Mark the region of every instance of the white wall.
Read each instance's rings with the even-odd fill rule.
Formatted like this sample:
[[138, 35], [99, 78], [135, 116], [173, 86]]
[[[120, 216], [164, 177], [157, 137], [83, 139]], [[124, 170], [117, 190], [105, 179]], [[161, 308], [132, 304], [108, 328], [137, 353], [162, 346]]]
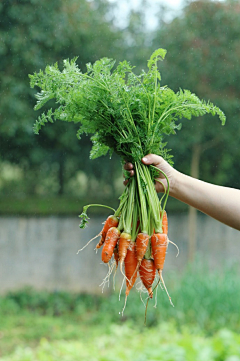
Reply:
[[[91, 218], [89, 225], [85, 230], [79, 229], [79, 217], [52, 217], [0, 217], [0, 294], [12, 290], [20, 289], [26, 286], [31, 286], [37, 289], [56, 290], [67, 290], [71, 291], [100, 293], [102, 289], [99, 285], [107, 274], [108, 266], [101, 263], [101, 250], [96, 254], [94, 249], [98, 239], [94, 240], [89, 246], [77, 255], [77, 251], [81, 248], [93, 237], [100, 232], [104, 217]], [[199, 214], [198, 219], [198, 230], [197, 243], [198, 255], [204, 255], [204, 259], [208, 258], [211, 268], [220, 267], [226, 262], [232, 264], [240, 261], [240, 233], [206, 216]], [[187, 214], [169, 215], [169, 238], [178, 245], [181, 254], [176, 258], [177, 250], [170, 243], [165, 263], [165, 274], [172, 270], [181, 272], [187, 262]], [[123, 278], [118, 275], [118, 283]]]

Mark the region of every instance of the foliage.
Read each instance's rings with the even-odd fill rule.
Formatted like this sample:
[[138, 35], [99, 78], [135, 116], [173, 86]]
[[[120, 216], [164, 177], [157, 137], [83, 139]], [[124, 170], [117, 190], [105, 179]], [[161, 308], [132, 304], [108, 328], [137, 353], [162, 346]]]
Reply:
[[[147, 317], [147, 327], [154, 327], [160, 323], [172, 321], [180, 331], [184, 325], [188, 325], [209, 335], [226, 326], [233, 331], [238, 331], [240, 326], [238, 315], [240, 304], [240, 285], [237, 268], [223, 267], [222, 274], [218, 270], [212, 271], [200, 261], [194, 265], [189, 266], [181, 276], [174, 274], [165, 274], [165, 280], [171, 290], [171, 296], [175, 307], [170, 306], [167, 296], [164, 291], [159, 289], [157, 293], [157, 308], [153, 307], [155, 303], [154, 299], [149, 303]], [[101, 324], [116, 323], [121, 324], [127, 322], [132, 323], [141, 329], [144, 327], [144, 306], [137, 291], [130, 294], [123, 318], [120, 312], [124, 303], [124, 294], [119, 301], [115, 292], [101, 295], [73, 294], [62, 291], [51, 293], [42, 291], [38, 292], [31, 289], [26, 289], [21, 291], [9, 294], [0, 298], [0, 315], [16, 315], [20, 313], [30, 312], [39, 315], [73, 317], [78, 318], [84, 324]]]
[[[1, 39], [0, 48], [1, 59], [0, 64], [1, 81], [0, 86], [1, 97], [0, 102], [0, 130], [1, 160], [19, 164], [29, 181], [28, 194], [39, 194], [38, 189], [41, 185], [41, 168], [43, 163], [49, 167], [51, 172], [54, 167], [58, 167], [58, 186], [56, 190], [52, 190], [52, 194], [63, 193], [65, 181], [74, 176], [77, 170], [87, 168], [87, 164], [83, 159], [89, 147], [89, 140], [82, 141], [81, 146], [75, 136], [76, 130], [73, 123], [71, 128], [56, 125], [53, 132], [50, 127], [44, 131], [43, 137], [35, 137], [32, 133], [33, 106], [34, 100], [33, 91], [29, 89], [28, 74], [45, 67], [47, 63], [62, 59], [68, 56], [72, 57], [79, 53], [78, 62], [84, 65], [88, 60], [93, 61], [101, 56], [105, 56], [111, 53], [116, 55], [117, 48], [122, 42], [121, 34], [113, 24], [111, 13], [111, 5], [104, 0], [89, 1], [85, 0], [71, 0], [67, 2], [55, 0], [50, 2], [46, 0], [38, 1], [34, 0], [16, 1], [2, 0], [0, 6], [0, 35]], [[69, 162], [73, 168], [69, 172]], [[56, 129], [58, 134], [56, 138]]]
[[239, 1], [213, 1], [207, 0], [205, 1], [195, 1], [187, 4], [181, 15], [168, 22], [162, 23], [155, 33], [154, 46], [163, 46], [167, 48], [169, 53], [167, 58], [163, 65], [164, 80], [175, 90], [180, 87], [194, 89], [199, 96], [205, 100], [209, 99], [221, 107], [229, 121], [224, 129], [217, 128], [217, 122], [206, 115], [193, 122], [187, 127], [183, 126], [183, 130], [178, 137], [169, 139], [169, 144], [173, 149], [177, 149], [176, 156], [176, 167], [188, 174], [194, 145], [199, 145], [201, 159], [200, 166], [201, 176], [204, 180], [225, 185], [239, 187], [239, 149], [233, 140], [238, 138], [240, 133], [239, 110], [240, 75], [239, 58], [239, 35], [240, 30], [239, 15]]
[[[154, 228], [157, 233], [162, 232], [160, 211], [164, 209], [166, 201], [162, 207], [159, 203], [154, 187], [154, 174], [141, 164], [141, 159], [145, 154], [154, 153], [160, 155], [170, 162], [171, 157], [164, 141], [164, 136], [173, 134], [182, 127], [179, 122], [182, 118], [189, 119], [207, 114], [218, 115], [223, 125], [225, 121], [225, 115], [220, 109], [209, 102], [202, 101], [194, 94], [187, 90], [181, 90], [176, 93], [166, 86], [160, 86], [161, 76], [158, 70], [158, 62], [165, 58], [166, 50], [160, 48], [154, 51], [147, 63], [148, 71], [142, 71], [138, 77], [133, 71], [133, 66], [127, 61], [120, 62], [114, 70], [115, 61], [105, 57], [93, 63], [86, 64], [87, 72], [83, 73], [76, 64], [76, 59], [63, 61], [63, 71], [59, 70], [58, 63], [46, 67], [45, 72], [41, 71], [30, 76], [30, 87], [37, 87], [41, 90], [36, 94], [37, 102], [34, 110], [40, 110], [45, 104], [54, 99], [56, 107], [55, 109], [50, 108], [41, 114], [35, 124], [34, 128], [36, 135], [46, 123], [53, 123], [58, 120], [68, 122], [81, 123], [77, 134], [80, 139], [83, 134], [91, 134], [93, 145], [89, 156], [94, 159], [103, 155], [117, 153], [123, 160], [127, 159], [135, 165], [136, 176], [132, 178], [127, 187], [128, 198], [120, 202], [119, 208], [115, 214], [119, 219], [119, 231], [129, 233], [134, 241], [135, 239], [134, 221], [139, 219], [141, 232], [151, 236]], [[82, 229], [87, 222], [87, 217], [85, 213], [79, 217], [83, 218]]]
[[[125, 28], [120, 29], [113, 25], [110, 5], [105, 1], [71, 0], [67, 2], [42, 0], [8, 1], [3, 0], [0, 6], [0, 33], [1, 37], [0, 52], [1, 56], [0, 69], [1, 74], [0, 127], [1, 159], [19, 164], [25, 176], [21, 183], [26, 183], [25, 188], [20, 190], [13, 184], [1, 188], [3, 193], [34, 194], [41, 194], [43, 166], [50, 170], [45, 173], [50, 182], [57, 182], [57, 187], [44, 190], [43, 194], [72, 193], [67, 184], [76, 176], [76, 170], [81, 169], [89, 175], [89, 184], [93, 183], [95, 177], [103, 182], [120, 176], [116, 158], [111, 163], [105, 160], [106, 171], [102, 166], [102, 162], [87, 162], [90, 146], [88, 138], [83, 138], [80, 144], [74, 136], [77, 130], [77, 124], [55, 124], [44, 129], [38, 138], [32, 135], [33, 103], [33, 92], [29, 87], [27, 75], [39, 69], [44, 69], [46, 64], [79, 55], [77, 62], [82, 69], [87, 61], [93, 62], [100, 57], [105, 56], [130, 60], [137, 70], [146, 69], [143, 61], [152, 50], [159, 47], [168, 48], [168, 56], [161, 65], [164, 83], [168, 84], [175, 92], [181, 89], [193, 89], [200, 98], [209, 99], [222, 108], [229, 120], [223, 131], [214, 118], [201, 117], [188, 124], [177, 137], [169, 137], [168, 147], [173, 149], [176, 168], [188, 173], [193, 143], [203, 145], [201, 153], [201, 176], [206, 180], [220, 184], [239, 187], [239, 152], [235, 140], [239, 134], [239, 39], [239, 14], [238, 1], [195, 1], [185, 8], [182, 15], [166, 23], [161, 22], [154, 34], [148, 32], [144, 23], [144, 15], [146, 11], [146, 2], [142, 1], [138, 12], [132, 12]], [[89, 193], [95, 190], [92, 185]], [[228, 146], [229, 152], [223, 151]], [[161, 8], [159, 20], [163, 13]], [[112, 171], [111, 176], [105, 176]], [[117, 191], [112, 187], [112, 193]], [[155, 38], [152, 43], [153, 34]]]
[[[48, 216], [53, 214], [58, 215], [64, 216], [69, 215], [75, 216], [83, 208], [87, 201], [96, 202], [100, 203], [104, 198], [105, 202], [111, 202], [112, 206], [116, 208], [118, 204], [117, 199], [114, 203], [108, 196], [100, 195], [98, 197], [94, 195], [91, 197], [86, 198], [86, 196], [78, 197], [68, 197], [64, 195], [61, 197], [38, 197], [34, 196], [21, 198], [22, 197], [8, 197], [10, 196], [0, 198], [0, 215], [33, 216]], [[107, 212], [105, 208], [92, 208], [91, 214], [96, 215], [102, 215], [106, 216]]]
[[223, 274], [217, 270], [213, 273], [202, 262], [186, 269], [181, 278], [175, 274], [166, 282], [171, 282], [173, 290], [171, 295], [176, 307], [171, 307], [167, 297], [163, 291], [159, 292], [157, 308], [153, 308], [154, 300], [149, 304], [147, 324], [144, 328], [144, 307], [137, 293], [131, 293], [123, 318], [119, 313], [124, 302], [123, 297], [118, 301], [115, 294], [104, 296], [72, 294], [64, 292], [39, 292], [29, 289], [9, 294], [0, 298], [0, 315], [1, 319], [0, 330], [1, 335], [0, 342], [0, 361], [46, 360], [65, 359], [71, 361], [78, 359], [79, 353], [88, 359], [107, 360], [128, 360], [132, 358], [139, 360], [205, 360], [214, 361], [227, 360], [231, 361], [240, 359], [239, 341], [239, 318], [240, 286], [238, 274], [238, 269], [223, 268]]
[[191, 119], [192, 116], [199, 116], [209, 113], [219, 116], [224, 125], [225, 117], [219, 108], [210, 103], [200, 101], [198, 97], [187, 90], [181, 90], [175, 93], [166, 86], [161, 88], [160, 84], [161, 76], [158, 70], [157, 63], [165, 58], [166, 50], [158, 49], [152, 55], [148, 62], [148, 72], [143, 71], [139, 76], [135, 75], [131, 64], [126, 61], [120, 62], [113, 71], [115, 61], [104, 57], [93, 64], [87, 63], [87, 72], [83, 73], [78, 67], [75, 59], [69, 61], [65, 59], [63, 71], [60, 71], [57, 64], [46, 67], [45, 72], [41, 72], [30, 75], [31, 87], [37, 86], [42, 90], [36, 94], [37, 100], [35, 110], [42, 108], [49, 100], [54, 99], [58, 106], [55, 110], [51, 108], [40, 116], [36, 122], [34, 129], [37, 134], [46, 123], [59, 120], [81, 124], [78, 133], [79, 139], [84, 134], [93, 134], [92, 138], [93, 144], [91, 155], [93, 159], [106, 154], [109, 151], [118, 153], [123, 159], [127, 157], [131, 162], [137, 162], [146, 154], [150, 152], [161, 155], [169, 160], [168, 152], [163, 141], [163, 135], [175, 134], [175, 129], [181, 129], [177, 122], [182, 118]]
[[51, 342], [46, 338], [42, 338], [37, 347], [32, 348], [28, 347], [18, 346], [15, 352], [7, 356], [0, 358], [1, 361], [26, 361], [30, 360], [43, 361], [47, 361], [50, 359], [53, 361], [61, 360], [72, 361], [78, 360], [80, 354], [82, 360], [115, 361], [123, 361], [131, 359], [138, 361], [144, 361], [150, 359], [154, 361], [185, 361], [200, 360], [217, 361], [221, 360], [230, 361], [240, 361], [240, 347], [239, 349], [240, 336], [226, 329], [222, 329], [210, 338], [206, 338], [202, 335], [191, 334], [190, 330], [187, 328], [183, 334], [179, 334], [173, 326], [169, 324], [164, 324], [152, 330], [145, 330], [142, 334], [128, 326], [120, 326], [112, 325], [107, 334], [100, 334], [87, 340], [61, 340]]
[[[0, 215], [31, 216], [68, 215], [75, 216], [88, 202], [95, 203], [95, 202], [100, 203], [104, 202], [112, 205], [116, 209], [118, 205], [118, 199], [113, 200], [111, 195], [110, 198], [108, 192], [105, 196], [103, 193], [104, 185], [106, 188], [106, 184], [98, 184], [99, 188], [95, 187], [95, 192], [91, 192], [92, 196], [80, 195], [72, 196], [63, 195], [62, 197], [49, 195], [48, 197], [44, 196], [37, 197], [37, 196], [23, 197], [9, 196], [7, 195], [0, 197]], [[187, 209], [185, 204], [177, 201], [173, 198], [170, 198], [168, 202], [168, 211], [172, 213], [186, 211]], [[106, 208], [100, 207], [93, 207], [91, 211], [91, 215], [106, 215], [108, 211]], [[116, 190], [109, 194], [116, 193]], [[15, 183], [13, 187], [17, 187]], [[26, 189], [24, 193], [28, 193]], [[73, 191], [71, 187], [71, 192]]]

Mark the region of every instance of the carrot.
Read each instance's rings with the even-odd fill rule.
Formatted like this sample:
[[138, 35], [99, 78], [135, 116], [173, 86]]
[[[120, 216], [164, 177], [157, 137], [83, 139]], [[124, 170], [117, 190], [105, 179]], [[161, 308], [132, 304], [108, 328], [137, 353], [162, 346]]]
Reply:
[[154, 263], [155, 262], [151, 259], [143, 259], [140, 266], [139, 271], [140, 277], [144, 286], [148, 290], [149, 296], [151, 299], [153, 296], [152, 285], [154, 281], [156, 273], [156, 269]]
[[140, 264], [144, 256], [147, 249], [147, 248], [149, 241], [149, 235], [145, 233], [138, 233], [136, 241], [136, 251], [138, 263]]
[[105, 222], [103, 228], [101, 232], [101, 238], [99, 242], [96, 247], [98, 249], [102, 246], [105, 241], [106, 235], [108, 230], [112, 227], [117, 227], [119, 222], [118, 218], [116, 216], [112, 215], [110, 215]]
[[130, 241], [129, 247], [128, 247], [126, 256], [124, 260], [125, 270], [126, 283], [125, 300], [124, 306], [122, 312], [122, 316], [123, 314], [126, 306], [127, 300], [128, 295], [134, 284], [137, 278], [137, 273], [136, 271], [138, 266], [138, 262], [136, 256], [136, 243], [132, 241]]
[[111, 227], [107, 232], [104, 244], [102, 251], [102, 260], [104, 263], [108, 263], [110, 260], [113, 254], [114, 249], [117, 244], [120, 234], [120, 233], [119, 229], [115, 227]]
[[162, 229], [164, 234], [168, 234], [168, 220], [166, 211], [164, 210], [162, 221]]
[[126, 283], [126, 293], [125, 291], [126, 296], [128, 296], [130, 291], [134, 284], [137, 278], [137, 274], [136, 270], [138, 263], [136, 256], [136, 243], [132, 241], [130, 241], [130, 242], [125, 259], [124, 260], [125, 267]]
[[122, 273], [122, 266], [125, 258], [127, 254], [127, 252], [131, 239], [131, 235], [125, 232], [122, 232], [119, 239], [118, 249], [119, 257], [120, 269]]
[[[139, 268], [141, 263], [141, 262], [146, 252], [149, 242], [149, 235], [146, 233], [145, 233], [141, 232], [143, 233], [138, 233], [136, 240], [136, 250], [137, 266], [135, 270], [136, 275]], [[135, 274], [134, 275], [135, 277]]]
[[152, 252], [155, 266], [158, 272], [161, 281], [169, 298], [171, 304], [173, 305], [171, 299], [169, 295], [162, 275], [162, 271], [163, 271], [166, 254], [168, 243], [168, 241], [167, 234], [161, 233], [156, 233], [152, 235], [151, 240]]
[[161, 270], [163, 270], [166, 254], [168, 242], [167, 239], [167, 234], [163, 233], [154, 233], [151, 237], [152, 254], [153, 256], [155, 266], [158, 271]]

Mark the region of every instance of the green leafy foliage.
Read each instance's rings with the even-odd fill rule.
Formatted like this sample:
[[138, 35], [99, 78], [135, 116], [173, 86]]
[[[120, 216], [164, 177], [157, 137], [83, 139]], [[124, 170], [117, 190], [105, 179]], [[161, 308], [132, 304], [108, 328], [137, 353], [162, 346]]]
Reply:
[[[134, 187], [128, 187], [129, 196], [125, 204], [128, 209], [130, 199], [138, 199], [140, 207], [131, 209], [131, 214], [121, 211], [119, 222], [119, 229], [128, 233], [131, 231], [132, 218], [140, 219], [140, 228], [142, 232], [151, 235], [154, 227], [156, 232], [162, 232], [160, 213], [163, 210], [155, 191], [153, 173], [144, 170], [140, 159], [146, 154], [153, 153], [163, 156], [171, 164], [171, 157], [166, 146], [165, 137], [174, 133], [181, 128], [180, 120], [184, 118], [190, 120], [193, 116], [198, 117], [208, 113], [212, 115], [218, 115], [223, 125], [225, 121], [225, 116], [221, 110], [209, 102], [202, 101], [194, 94], [187, 90], [180, 90], [176, 93], [166, 86], [162, 87], [160, 83], [161, 77], [158, 67], [158, 62], [164, 59], [167, 50], [161, 49], [156, 49], [148, 61], [148, 72], [142, 71], [138, 76], [133, 72], [134, 67], [127, 61], [122, 61], [116, 66], [114, 60], [106, 57], [99, 59], [95, 63], [86, 65], [87, 70], [84, 74], [78, 66], [75, 57], [72, 61], [64, 60], [62, 71], [57, 64], [48, 67], [43, 71], [29, 75], [31, 87], [37, 86], [42, 90], [36, 95], [37, 101], [35, 109], [39, 109], [46, 105], [46, 101], [54, 99], [56, 108], [43, 112], [36, 122], [34, 129], [37, 134], [46, 123], [59, 120], [78, 124], [79, 128], [77, 134], [80, 139], [85, 134], [90, 135], [93, 145], [90, 154], [92, 160], [108, 153], [116, 153], [121, 157], [122, 161], [127, 159], [135, 165], [136, 175], [130, 183], [134, 183]], [[82, 216], [81, 228], [84, 228], [87, 222], [85, 211]], [[137, 181], [137, 192], [132, 196], [131, 191], [135, 186]], [[122, 209], [122, 201], [119, 207]]]
[[[43, 0], [39, 1], [33, 0], [16, 1], [2, 0], [0, 4], [0, 54], [1, 58], [0, 67], [1, 78], [0, 85], [0, 138], [1, 150], [0, 163], [7, 161], [20, 166], [25, 175], [19, 184], [21, 191], [7, 183], [6, 188], [0, 185], [0, 191], [3, 195], [7, 193], [16, 196], [42, 195], [42, 190], [43, 181], [48, 178], [51, 183], [56, 181], [56, 189], [49, 191], [51, 195], [75, 194], [75, 186], [70, 193], [69, 186], [76, 176], [79, 169], [87, 173], [90, 180], [89, 186], [97, 174], [99, 181], [106, 184], [106, 179], [95, 162], [94, 168], [83, 160], [88, 157], [91, 141], [86, 137], [82, 138], [81, 144], [75, 136], [77, 128], [74, 124], [56, 124], [45, 127], [41, 135], [37, 138], [32, 132], [32, 121], [36, 115], [33, 110], [35, 91], [29, 88], [28, 74], [45, 68], [47, 64], [53, 64], [57, 61], [79, 54], [78, 62], [85, 70], [85, 64], [89, 61], [93, 62], [103, 56], [110, 55], [118, 58], [119, 54], [125, 47], [122, 34], [118, 27], [113, 23], [114, 16], [112, 12], [114, 5], [105, 0], [71, 0], [67, 1], [61, 0]], [[50, 100], [46, 105], [46, 109], [54, 106], [54, 100]], [[48, 93], [43, 90], [42, 99], [49, 100]], [[55, 178], [54, 172], [57, 168], [61, 169]], [[42, 172], [41, 167], [46, 167], [50, 170]], [[115, 157], [112, 163], [116, 167]], [[41, 112], [37, 111], [37, 118]], [[45, 194], [49, 194], [47, 189]], [[45, 176], [41, 177], [44, 172]]]
[[[221, 107], [227, 118], [231, 120], [224, 128], [218, 127], [217, 121], [209, 115], [200, 118], [190, 124], [183, 125], [183, 130], [178, 137], [170, 137], [168, 145], [177, 150], [174, 160], [177, 169], [188, 174], [194, 172], [194, 168], [199, 170], [199, 177], [208, 182], [238, 188], [240, 187], [239, 176], [239, 161], [240, 153], [235, 141], [240, 135], [239, 111], [240, 77], [239, 57], [240, 39], [238, 35], [240, 31], [239, 15], [240, 16], [239, 2], [234, 0], [218, 1], [202, 0], [188, 2], [179, 16], [175, 16], [172, 20], [161, 24], [155, 32], [153, 46], [158, 47], [159, 43], [168, 50], [168, 56], [162, 64], [162, 72], [164, 76], [164, 81], [176, 92], [180, 87], [184, 89], [193, 89], [201, 99], [210, 100]], [[200, 156], [197, 162], [194, 150], [196, 143], [200, 152]], [[224, 23], [225, 32], [222, 27]]]
[[81, 215], [78, 216], [81, 218], [81, 222], [79, 226], [79, 227], [83, 229], [85, 228], [87, 223], [88, 223], [89, 218], [85, 212], [82, 212]]
[[[157, 307], [154, 307], [156, 299], [151, 300], [148, 307], [147, 318], [147, 328], [154, 327], [163, 322], [174, 322], [179, 331], [185, 325], [191, 326], [209, 336], [227, 325], [231, 331], [239, 332], [240, 320], [238, 316], [240, 304], [240, 288], [239, 271], [237, 267], [229, 267], [225, 265], [220, 269], [214, 271], [199, 259], [196, 263], [188, 266], [181, 275], [179, 272], [166, 273], [165, 281], [171, 286], [171, 296], [175, 307], [170, 307], [168, 298], [164, 291], [159, 288], [157, 295]], [[5, 316], [15, 316], [23, 314], [27, 311], [43, 316], [45, 315], [58, 317], [62, 316], [79, 318], [88, 325], [113, 323], [118, 324], [132, 322], [139, 329], [144, 328], [144, 305], [141, 300], [139, 292], [135, 290], [130, 294], [123, 317], [118, 311], [122, 309], [124, 302], [124, 296], [122, 292], [120, 302], [111, 288], [104, 290], [103, 294], [93, 295], [60, 291], [56, 292], [38, 291], [26, 288], [0, 297], [0, 316], [2, 321]], [[142, 298], [146, 301], [146, 294], [142, 294]]]
[[79, 123], [78, 138], [83, 134], [92, 135], [93, 146], [91, 152], [91, 158], [95, 158], [114, 152], [120, 155], [122, 159], [126, 158], [133, 162], [139, 161], [144, 155], [151, 152], [162, 156], [171, 162], [171, 157], [164, 141], [165, 136], [176, 133], [181, 127], [180, 120], [184, 118], [189, 119], [193, 116], [198, 117], [208, 113], [219, 116], [221, 123], [225, 124], [225, 116], [221, 110], [209, 102], [202, 101], [194, 94], [187, 90], [180, 90], [176, 93], [166, 86], [160, 86], [161, 75], [158, 69], [158, 61], [163, 60], [167, 51], [163, 49], [157, 49], [151, 56], [148, 62], [148, 72], [143, 71], [137, 76], [133, 71], [133, 66], [127, 61], [120, 62], [115, 68], [115, 60], [104, 57], [92, 64], [87, 64], [87, 70], [84, 74], [79, 68], [76, 62], [76, 58], [70, 61], [64, 59], [62, 72], [60, 71], [57, 64], [46, 67], [45, 72], [41, 71], [30, 76], [31, 87], [38, 86], [41, 90], [36, 96], [38, 101], [34, 109], [39, 109], [45, 105], [48, 100], [54, 99], [57, 106], [55, 110], [50, 109], [47, 113], [43, 113], [35, 123], [34, 130], [37, 135], [46, 122], [61, 121]]
[[142, 311], [144, 307], [137, 292], [131, 293], [123, 318], [119, 312], [124, 301], [124, 297], [119, 301], [115, 294], [101, 295], [73, 294], [66, 292], [41, 292], [30, 289], [19, 290], [0, 297], [0, 315], [1, 319], [0, 330], [2, 336], [0, 339], [1, 361], [52, 360], [66, 360], [73, 361], [79, 359], [79, 354], [83, 360], [119, 360], [123, 361], [131, 359], [138, 360], [170, 361], [174, 360], [189, 361], [197, 360], [218, 361], [222, 360], [235, 361], [240, 360], [239, 311], [240, 295], [239, 269], [223, 267], [213, 272], [201, 262], [199, 267], [193, 266], [186, 270], [181, 278], [178, 274], [173, 274], [169, 280], [174, 284], [172, 297], [176, 300], [174, 308], [169, 306], [168, 297], [159, 289], [157, 309], [153, 308], [154, 300], [149, 305], [147, 327], [143, 326], [143, 318]]
[[212, 338], [206, 338], [204, 335], [192, 334], [188, 327], [183, 334], [180, 334], [172, 324], [162, 324], [158, 328], [140, 332], [128, 325], [124, 326], [113, 325], [108, 329], [106, 334], [101, 332], [98, 328], [89, 335], [89, 340], [83, 339], [82, 330], [80, 339], [77, 340], [73, 339], [67, 340], [63, 339], [59, 339], [52, 341], [47, 337], [42, 338], [36, 347], [26, 347], [20, 346], [11, 354], [1, 359], [1, 361], [26, 361], [30, 360], [43, 361], [58, 361], [59, 359], [69, 361], [74, 361], [78, 359], [80, 354], [83, 360], [114, 361], [127, 361], [131, 359], [138, 361], [148, 360], [157, 361], [185, 361], [200, 360], [217, 361], [221, 360], [232, 361], [240, 361], [240, 356], [239, 345], [240, 339], [239, 335], [230, 331], [226, 328], [219, 331]]

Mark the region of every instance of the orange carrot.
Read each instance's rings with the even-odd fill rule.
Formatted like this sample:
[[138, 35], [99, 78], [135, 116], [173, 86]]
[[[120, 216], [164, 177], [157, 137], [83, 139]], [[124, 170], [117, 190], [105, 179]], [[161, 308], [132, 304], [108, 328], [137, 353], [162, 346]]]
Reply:
[[158, 272], [161, 281], [169, 298], [171, 304], [173, 305], [170, 295], [169, 295], [162, 275], [162, 271], [163, 271], [166, 254], [168, 243], [168, 239], [167, 234], [161, 233], [157, 233], [152, 235], [151, 240], [152, 252], [155, 266]]
[[139, 263], [140, 264], [145, 254], [149, 241], [149, 235], [145, 233], [138, 233], [136, 241], [136, 249], [137, 259]]
[[122, 273], [122, 266], [127, 253], [128, 248], [131, 240], [131, 235], [125, 232], [122, 232], [120, 236], [118, 246], [119, 259], [120, 265], [120, 269]]
[[[149, 240], [149, 235], [146, 233], [138, 233], [136, 240], [136, 250], [137, 266], [135, 270], [136, 275], [137, 273], [137, 272], [140, 266], [142, 260], [146, 252], [148, 246]], [[135, 274], [134, 275], [135, 277]]]
[[[168, 220], [166, 211], [164, 210], [162, 221], [162, 230], [163, 234], [166, 234], [167, 236], [168, 232]], [[154, 258], [153, 255], [153, 249], [152, 252], [151, 257]], [[153, 231], [153, 234], [155, 234], [155, 228]], [[161, 217], [161, 214], [160, 215]]]
[[114, 249], [117, 244], [120, 234], [120, 233], [119, 229], [115, 227], [111, 227], [107, 232], [104, 244], [102, 251], [102, 260], [104, 263], [108, 263], [110, 260], [113, 254]]
[[112, 227], [117, 227], [119, 222], [118, 218], [116, 216], [112, 215], [110, 215], [105, 222], [103, 228], [101, 232], [101, 238], [99, 242], [96, 247], [97, 249], [101, 247], [105, 241], [106, 235], [108, 230]]
[[139, 271], [140, 277], [144, 286], [148, 290], [149, 296], [151, 299], [153, 296], [152, 285], [154, 281], [156, 273], [156, 269], [154, 263], [155, 262], [151, 259], [143, 259], [140, 266]]
[[163, 270], [166, 254], [168, 242], [167, 239], [167, 234], [161, 233], [154, 233], [151, 238], [152, 253], [156, 269], [159, 271], [159, 270]]
[[126, 293], [125, 291], [126, 296], [128, 296], [130, 291], [134, 284], [137, 278], [137, 274], [136, 270], [138, 263], [136, 256], [136, 243], [132, 241], [131, 240], [127, 251], [127, 253], [124, 262], [125, 266], [126, 284]]
[[168, 220], [166, 211], [164, 210], [162, 222], [162, 229], [164, 234], [168, 234]]

